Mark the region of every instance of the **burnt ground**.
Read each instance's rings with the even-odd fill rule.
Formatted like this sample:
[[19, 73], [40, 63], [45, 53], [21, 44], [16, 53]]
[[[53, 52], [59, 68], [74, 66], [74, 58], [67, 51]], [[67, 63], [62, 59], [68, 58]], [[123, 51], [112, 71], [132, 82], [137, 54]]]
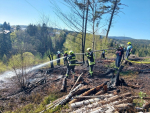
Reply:
[[[5, 89], [0, 89], [0, 110], [14, 110], [19, 107], [23, 106], [29, 103], [32, 103], [39, 104], [46, 95], [53, 94], [58, 96], [56, 97], [60, 97], [67, 94], [70, 90], [74, 84], [75, 79], [74, 81], [73, 75], [70, 74], [69, 78], [67, 79], [67, 83], [66, 92], [60, 92], [60, 89], [62, 85], [62, 80], [65, 75], [66, 71], [66, 67], [63, 67], [55, 69], [53, 71], [49, 71], [52, 69], [46, 69], [48, 68], [38, 70], [38, 71], [30, 73], [27, 78], [31, 81], [31, 84], [35, 84], [38, 80], [40, 80], [44, 78], [46, 81], [45, 83], [41, 83], [31, 89], [29, 92], [25, 92], [21, 90], [20, 89], [17, 84], [16, 78], [15, 77], [11, 79], [11, 83], [10, 81], [8, 85], [6, 82], [7, 87], [3, 88]], [[149, 72], [145, 73], [140, 73], [139, 74], [140, 70], [150, 69], [150, 65], [138, 64], [127, 64], [124, 68], [120, 74], [120, 78], [123, 78], [127, 84], [134, 85], [136, 85], [140, 88], [133, 88], [125, 86], [118, 86], [117, 89], [120, 89], [120, 93], [130, 92], [134, 95], [139, 95], [137, 94], [141, 91], [145, 93], [149, 96], [150, 96], [150, 74]], [[107, 81], [110, 81], [111, 75], [104, 76], [103, 74], [108, 70], [111, 62], [100, 62], [95, 65], [93, 74], [95, 78], [91, 79], [87, 78], [88, 76], [88, 68], [85, 66], [76, 66], [75, 71], [76, 75], [74, 76], [78, 76], [83, 72], [82, 78], [83, 78], [84, 83], [88, 85], [89, 89], [97, 86]]]

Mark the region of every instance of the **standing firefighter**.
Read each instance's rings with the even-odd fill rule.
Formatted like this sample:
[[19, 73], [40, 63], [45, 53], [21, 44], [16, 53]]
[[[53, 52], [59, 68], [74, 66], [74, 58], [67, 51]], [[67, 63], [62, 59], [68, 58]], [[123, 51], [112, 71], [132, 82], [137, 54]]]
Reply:
[[74, 55], [73, 51], [69, 51], [69, 55], [67, 59], [69, 64], [67, 67], [66, 77], [68, 78], [70, 71], [72, 71], [74, 75], [74, 72], [75, 74], [74, 69], [76, 64], [75, 53]]
[[93, 50], [92, 52], [91, 48], [87, 48], [87, 52], [89, 53], [86, 53], [87, 59], [88, 57], [89, 70], [89, 74], [90, 74], [89, 78], [93, 77], [93, 68], [95, 64], [95, 59], [93, 54]]
[[115, 63], [117, 68], [121, 67], [120, 66], [120, 63], [123, 55], [123, 60], [124, 58], [124, 50], [122, 45], [120, 45], [116, 52], [116, 57], [117, 55], [116, 60], [116, 62]]
[[64, 65], [67, 65], [67, 61], [68, 53], [66, 50], [64, 54], [64, 59], [63, 59], [64, 61]]
[[105, 56], [105, 54], [106, 50], [103, 50], [101, 56], [101, 58], [106, 59]]
[[60, 51], [57, 51], [57, 57], [58, 61], [57, 59], [57, 65], [60, 66], [60, 58], [61, 56]]
[[130, 55], [132, 50], [132, 47], [131, 42], [126, 43], [128, 44], [126, 54], [126, 58], [127, 60]]

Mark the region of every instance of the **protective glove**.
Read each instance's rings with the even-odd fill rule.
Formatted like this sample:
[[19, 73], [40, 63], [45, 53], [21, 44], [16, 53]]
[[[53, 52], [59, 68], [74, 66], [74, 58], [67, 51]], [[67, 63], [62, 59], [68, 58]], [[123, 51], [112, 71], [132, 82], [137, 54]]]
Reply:
[[86, 57], [88, 54], [89, 53], [85, 53]]
[[131, 52], [128, 53], [131, 54]]

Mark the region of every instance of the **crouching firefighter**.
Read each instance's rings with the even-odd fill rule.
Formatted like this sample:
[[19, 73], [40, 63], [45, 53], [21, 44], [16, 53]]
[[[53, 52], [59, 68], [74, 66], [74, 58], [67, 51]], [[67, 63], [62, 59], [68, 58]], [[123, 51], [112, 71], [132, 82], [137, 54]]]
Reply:
[[75, 69], [76, 62], [75, 55], [73, 51], [69, 51], [69, 56], [67, 57], [68, 63], [66, 75], [67, 79], [71, 70], [73, 75], [74, 73], [75, 75], [74, 67]]
[[90, 74], [89, 78], [92, 78], [93, 76], [93, 70], [95, 63], [95, 59], [93, 54], [93, 50], [92, 52], [91, 48], [87, 48], [87, 52], [89, 53], [86, 53], [87, 59], [88, 57], [89, 70], [89, 76]]
[[67, 63], [68, 52], [66, 50], [64, 53], [64, 59], [63, 57], [64, 62], [64, 66], [67, 66], [68, 62]]

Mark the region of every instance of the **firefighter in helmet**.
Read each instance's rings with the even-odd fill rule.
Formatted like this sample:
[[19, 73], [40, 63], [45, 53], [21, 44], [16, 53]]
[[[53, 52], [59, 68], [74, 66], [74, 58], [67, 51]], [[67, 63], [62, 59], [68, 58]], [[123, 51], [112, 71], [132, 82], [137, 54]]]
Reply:
[[67, 70], [66, 75], [67, 79], [71, 70], [73, 74], [75, 73], [74, 69], [76, 64], [76, 60], [75, 55], [73, 51], [69, 51], [69, 54], [67, 58], [68, 62]]
[[91, 49], [92, 48], [87, 48], [87, 52], [89, 53], [86, 53], [87, 59], [88, 57], [89, 70], [89, 76], [90, 74], [89, 78], [92, 78], [93, 76], [93, 68], [95, 64], [95, 60], [93, 52]]

